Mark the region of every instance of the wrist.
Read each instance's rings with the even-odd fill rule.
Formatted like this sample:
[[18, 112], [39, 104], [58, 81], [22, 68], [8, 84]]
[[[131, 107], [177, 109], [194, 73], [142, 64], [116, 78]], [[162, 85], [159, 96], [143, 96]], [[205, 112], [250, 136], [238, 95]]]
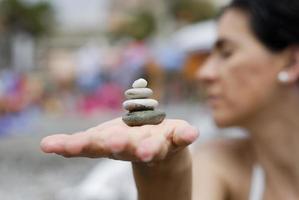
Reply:
[[192, 165], [191, 156], [188, 149], [186, 148], [168, 157], [165, 160], [157, 162], [150, 166], [144, 163], [133, 163], [134, 175], [135, 180], [138, 192], [138, 199], [145, 200], [150, 200], [154, 199], [161, 200], [172, 200], [191, 199], [192, 187]]
[[171, 173], [176, 173], [183, 172], [190, 169], [192, 165], [192, 162], [191, 155], [188, 148], [185, 148], [169, 156], [165, 159], [160, 161], [154, 161], [149, 163], [139, 162], [133, 162], [132, 164], [134, 171], [140, 171], [144, 172], [145, 171], [149, 171], [152, 173], [163, 173], [167, 172], [168, 174]]

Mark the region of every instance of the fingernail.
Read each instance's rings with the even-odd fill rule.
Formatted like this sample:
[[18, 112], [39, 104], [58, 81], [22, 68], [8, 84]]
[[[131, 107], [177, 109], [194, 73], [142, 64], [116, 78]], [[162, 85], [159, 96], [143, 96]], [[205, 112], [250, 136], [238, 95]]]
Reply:
[[147, 149], [141, 148], [138, 150], [138, 154], [140, 158], [143, 162], [148, 162], [152, 160], [153, 156], [153, 155], [146, 150]]
[[195, 128], [187, 128], [189, 129], [185, 130], [184, 134], [181, 135], [181, 138], [187, 142], [190, 142], [191, 143], [195, 141], [199, 136], [199, 130]]
[[146, 156], [142, 158], [142, 161], [145, 162], [150, 162], [152, 160], [153, 156]]

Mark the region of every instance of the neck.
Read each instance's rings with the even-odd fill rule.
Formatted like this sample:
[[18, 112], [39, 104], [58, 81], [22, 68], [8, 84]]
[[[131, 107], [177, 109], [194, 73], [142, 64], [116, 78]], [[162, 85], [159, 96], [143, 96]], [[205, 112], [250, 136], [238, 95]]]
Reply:
[[[299, 110], [299, 91], [297, 87], [297, 92], [292, 91], [286, 92], [280, 100], [276, 99], [277, 102], [272, 104], [268, 108], [264, 109], [257, 115], [253, 121], [249, 121], [245, 126], [249, 131], [251, 133], [253, 146], [255, 152], [256, 160], [260, 163], [267, 173], [267, 181], [272, 184], [272, 188], [277, 188], [278, 191], [293, 191], [294, 195], [298, 195], [299, 181], [299, 159], [297, 159], [295, 155], [299, 155]], [[286, 187], [286, 190], [281, 190], [281, 187]]]

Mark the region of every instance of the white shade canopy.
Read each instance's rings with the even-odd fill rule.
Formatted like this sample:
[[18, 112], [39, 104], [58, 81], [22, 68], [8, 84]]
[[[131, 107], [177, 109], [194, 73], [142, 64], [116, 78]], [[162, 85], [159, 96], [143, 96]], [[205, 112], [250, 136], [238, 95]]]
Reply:
[[210, 51], [212, 48], [217, 38], [216, 22], [214, 21], [206, 21], [199, 23], [190, 25], [183, 28], [174, 33], [173, 37], [173, 41], [175, 45], [183, 51], [185, 52], [200, 51]]

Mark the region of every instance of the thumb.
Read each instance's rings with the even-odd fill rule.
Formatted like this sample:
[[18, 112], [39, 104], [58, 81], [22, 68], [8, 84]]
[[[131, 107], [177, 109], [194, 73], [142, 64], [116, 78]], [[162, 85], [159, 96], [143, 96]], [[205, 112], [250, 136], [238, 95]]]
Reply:
[[198, 138], [199, 134], [199, 130], [196, 128], [187, 123], [188, 122], [184, 122], [179, 125], [175, 127], [173, 134], [173, 143], [178, 146], [186, 146], [192, 143]]

